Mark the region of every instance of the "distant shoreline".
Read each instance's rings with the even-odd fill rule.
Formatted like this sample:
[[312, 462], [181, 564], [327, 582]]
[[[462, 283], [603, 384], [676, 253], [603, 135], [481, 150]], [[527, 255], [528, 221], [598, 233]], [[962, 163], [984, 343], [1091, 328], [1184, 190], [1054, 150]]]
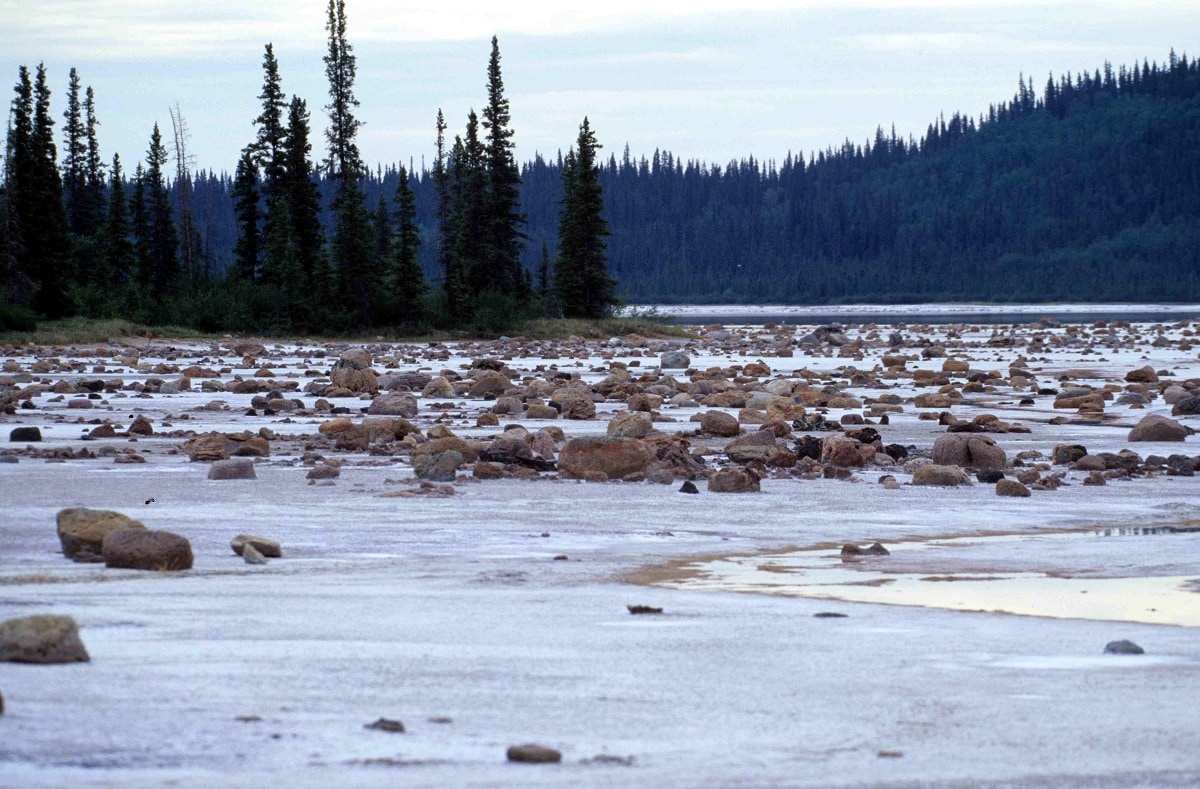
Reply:
[[811, 306], [791, 305], [630, 305], [624, 312], [652, 309], [662, 315], [683, 317], [693, 315], [771, 315], [808, 316], [883, 314], [941, 315], [952, 314], [975, 315], [1004, 314], [1027, 314], [1035, 316], [1054, 314], [1119, 313], [1200, 314], [1200, 304], [1072, 303], [999, 305], [965, 303], [927, 304], [853, 304]]

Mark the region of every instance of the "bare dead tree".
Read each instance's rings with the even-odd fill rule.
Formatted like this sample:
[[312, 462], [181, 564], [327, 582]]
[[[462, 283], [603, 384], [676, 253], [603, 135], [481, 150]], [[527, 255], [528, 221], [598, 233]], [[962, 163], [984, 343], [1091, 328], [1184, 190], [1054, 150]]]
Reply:
[[191, 196], [192, 188], [189, 170], [194, 163], [194, 156], [188, 153], [187, 146], [190, 135], [187, 123], [177, 102], [175, 107], [170, 109], [174, 138], [176, 173], [175, 184], [181, 234], [180, 247], [182, 261], [189, 281], [194, 281], [198, 262], [197, 233], [191, 210]]

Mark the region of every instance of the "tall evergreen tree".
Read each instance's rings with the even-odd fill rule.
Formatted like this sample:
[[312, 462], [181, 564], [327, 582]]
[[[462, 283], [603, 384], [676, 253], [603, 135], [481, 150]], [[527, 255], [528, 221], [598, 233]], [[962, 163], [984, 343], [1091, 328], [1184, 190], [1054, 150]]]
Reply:
[[84, 223], [83, 231], [85, 235], [96, 235], [104, 224], [106, 180], [99, 146], [97, 128], [100, 124], [96, 116], [94, 91], [90, 85], [86, 90], [83, 105], [85, 119], [86, 161], [84, 171], [86, 198], [84, 202]]
[[136, 165], [132, 184], [133, 190], [130, 200], [131, 227], [134, 246], [135, 267], [134, 278], [137, 288], [138, 302], [147, 304], [153, 279], [152, 234], [150, 208], [147, 197], [147, 182], [145, 169], [140, 160]]
[[163, 143], [159, 126], [155, 122], [146, 156], [145, 184], [147, 193], [150, 240], [151, 288], [156, 297], [164, 296], [178, 278], [180, 266], [178, 256], [179, 240], [163, 169], [168, 161], [167, 151]]
[[59, 174], [50, 105], [50, 95], [45, 66], [39, 63], [33, 87], [33, 114], [31, 175], [29, 197], [31, 201], [21, 215], [23, 238], [27, 259], [25, 269], [36, 283], [32, 307], [47, 317], [56, 318], [71, 314], [74, 308], [68, 293], [72, 278], [70, 270], [71, 252], [68, 223], [63, 201], [62, 183]]
[[465, 279], [468, 304], [474, 310], [486, 294], [510, 295], [511, 291], [505, 290], [491, 265], [488, 229], [489, 230], [486, 151], [478, 135], [478, 117], [472, 109], [468, 115], [465, 139], [457, 137], [450, 157], [452, 163], [451, 176], [454, 187], [454, 222], [455, 236], [454, 255]]
[[25, 240], [24, 215], [33, 209], [34, 162], [33, 141], [33, 89], [28, 69], [22, 65], [18, 71], [18, 80], [14, 88], [15, 96], [12, 101], [6, 139], [5, 160], [5, 201], [4, 294], [9, 303], [27, 305], [31, 299], [35, 284], [27, 268], [28, 252]]
[[238, 232], [234, 252], [234, 270], [239, 278], [246, 282], [254, 282], [258, 277], [262, 244], [260, 233], [260, 196], [257, 169], [252, 148], [246, 147], [243, 151], [236, 168], [232, 194], [234, 201], [234, 209]]
[[554, 278], [554, 271], [547, 243], [543, 242], [541, 248], [541, 256], [539, 262], [537, 284], [537, 295], [541, 302], [543, 317], [557, 317], [559, 312], [555, 291]]
[[395, 196], [396, 208], [395, 218], [396, 226], [393, 260], [390, 273], [390, 286], [397, 303], [397, 314], [393, 317], [399, 325], [418, 325], [422, 318], [421, 301], [428, 289], [419, 259], [420, 243], [420, 230], [417, 224], [416, 199], [411, 187], [407, 170], [402, 166], [399, 171], [399, 180]]
[[81, 83], [76, 68], [70, 68], [65, 116], [63, 146], [62, 178], [65, 203], [71, 232], [77, 236], [86, 234], [87, 196], [86, 192], [87, 136], [80, 96]]
[[600, 147], [586, 117], [581, 125], [575, 148], [568, 154], [563, 177], [564, 194], [559, 228], [558, 259], [555, 266], [557, 295], [564, 317], [596, 319], [610, 315], [618, 302], [615, 295], [616, 282], [607, 273], [606, 237], [610, 234], [603, 214], [603, 190], [600, 180], [600, 169], [596, 163], [596, 154]]
[[486, 241], [487, 269], [475, 284], [483, 290], [512, 294], [521, 305], [528, 301], [529, 293], [520, 259], [525, 218], [520, 211], [520, 195], [521, 177], [513, 155], [513, 131], [509, 126], [511, 119], [509, 101], [505, 96], [500, 64], [500, 54], [497, 37], [493, 36], [487, 75], [488, 102], [483, 111], [483, 126], [487, 132], [484, 165], [487, 177], [485, 233]]
[[333, 206], [335, 217], [331, 256], [338, 280], [340, 292], [347, 306], [351, 322], [358, 326], [366, 326], [371, 316], [371, 286], [376, 270], [371, 241], [370, 222], [360, 181], [364, 171], [356, 140], [361, 122], [354, 117], [354, 110], [360, 105], [353, 92], [357, 64], [352, 47], [346, 38], [345, 0], [329, 0], [327, 12], [328, 51], [324, 59], [329, 86], [330, 103], [326, 107], [330, 120], [326, 135], [328, 146], [327, 173], [339, 184]]
[[263, 172], [263, 188], [267, 201], [264, 229], [265, 253], [262, 266], [262, 279], [267, 282], [280, 282], [286, 256], [295, 254], [293, 234], [285, 185], [286, 173], [286, 129], [283, 118], [287, 107], [281, 85], [278, 63], [273, 53], [272, 44], [267, 43], [263, 63], [264, 78], [262, 91], [258, 97], [262, 103], [262, 112], [255, 120], [258, 130], [255, 145], [256, 159]]
[[309, 157], [311, 150], [309, 139], [309, 114], [304, 100], [293, 95], [288, 112], [288, 122], [285, 143], [284, 169], [286, 182], [283, 190], [286, 194], [289, 225], [295, 244], [297, 264], [305, 281], [310, 282], [312, 294], [322, 294], [331, 284], [323, 253], [323, 241], [320, 220], [319, 190], [313, 176], [313, 166]]
[[468, 317], [468, 298], [465, 274], [457, 252], [457, 184], [453, 181], [454, 157], [445, 149], [445, 133], [447, 129], [442, 110], [438, 109], [436, 123], [436, 151], [433, 173], [433, 180], [436, 191], [436, 215], [438, 226], [438, 267], [443, 277], [444, 310], [447, 321], [452, 325], [461, 325]]
[[110, 175], [110, 186], [109, 201], [103, 235], [102, 260], [100, 271], [99, 283], [102, 287], [123, 285], [132, 276], [136, 260], [133, 245], [130, 239], [131, 229], [129, 223], [123, 176], [119, 155], [114, 155]]

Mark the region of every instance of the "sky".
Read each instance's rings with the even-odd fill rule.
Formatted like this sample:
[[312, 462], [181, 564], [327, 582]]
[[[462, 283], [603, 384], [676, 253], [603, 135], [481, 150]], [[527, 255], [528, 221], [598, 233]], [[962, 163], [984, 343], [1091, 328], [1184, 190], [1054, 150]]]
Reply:
[[[436, 111], [443, 109], [452, 135], [462, 132], [469, 109], [483, 107], [491, 35], [498, 36], [519, 162], [569, 149], [585, 116], [608, 153], [650, 157], [656, 149], [718, 165], [752, 156], [764, 161], [872, 138], [877, 127], [919, 137], [938, 114], [985, 114], [989, 104], [1013, 97], [1021, 74], [1031, 76], [1039, 90], [1052, 74], [1167, 58], [1170, 50], [1200, 56], [1200, 3], [1195, 0], [798, 0], [608, 0], [604, 3], [413, 0], [346, 0], [349, 39], [356, 53], [361, 152], [368, 165], [432, 162]], [[15, 84], [19, 65], [47, 67], [60, 137], [69, 68], [95, 90], [102, 153], [119, 153], [128, 170], [144, 153], [153, 123], [170, 130], [170, 109], [177, 106], [188, 123], [194, 167], [232, 172], [240, 150], [254, 138], [265, 43], [273, 43], [286, 93], [304, 97], [312, 113], [314, 156], [321, 156], [327, 98], [324, 71], [326, 0], [0, 0], [0, 83]]]

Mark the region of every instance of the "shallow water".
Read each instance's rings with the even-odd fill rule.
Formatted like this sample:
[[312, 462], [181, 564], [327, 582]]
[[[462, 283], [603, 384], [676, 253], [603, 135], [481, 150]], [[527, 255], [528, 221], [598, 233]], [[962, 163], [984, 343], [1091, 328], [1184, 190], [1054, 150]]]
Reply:
[[872, 324], [881, 325], [904, 324], [950, 324], [965, 323], [982, 325], [1029, 324], [1048, 317], [1060, 325], [1123, 321], [1134, 322], [1172, 322], [1200, 317], [1194, 313], [1167, 314], [1150, 312], [1099, 311], [1089, 312], [1057, 312], [1051, 307], [1043, 313], [1017, 312], [948, 312], [944, 313], [906, 312], [901, 308], [894, 311], [873, 313], [805, 313], [801, 315], [786, 313], [773, 314], [767, 313], [756, 314], [731, 312], [709, 313], [696, 312], [670, 316], [669, 322], [682, 325], [702, 325], [718, 323], [728, 325], [752, 325], [768, 323], [799, 325], [846, 324]]
[[[1181, 575], [1099, 578], [1064, 572], [1013, 572], [1011, 550], [1030, 540], [1021, 534], [906, 542], [887, 546], [893, 555], [857, 558], [843, 557], [840, 550], [799, 549], [780, 553], [729, 557], [683, 566], [678, 578], [664, 581], [658, 585], [696, 591], [734, 591], [868, 603], [926, 607], [966, 611], [988, 611], [1027, 616], [1133, 622], [1200, 627], [1200, 579]], [[1169, 526], [1036, 535], [1038, 540], [1102, 538], [1174, 534], [1182, 531]], [[990, 555], [1000, 570], [985, 569]]]

